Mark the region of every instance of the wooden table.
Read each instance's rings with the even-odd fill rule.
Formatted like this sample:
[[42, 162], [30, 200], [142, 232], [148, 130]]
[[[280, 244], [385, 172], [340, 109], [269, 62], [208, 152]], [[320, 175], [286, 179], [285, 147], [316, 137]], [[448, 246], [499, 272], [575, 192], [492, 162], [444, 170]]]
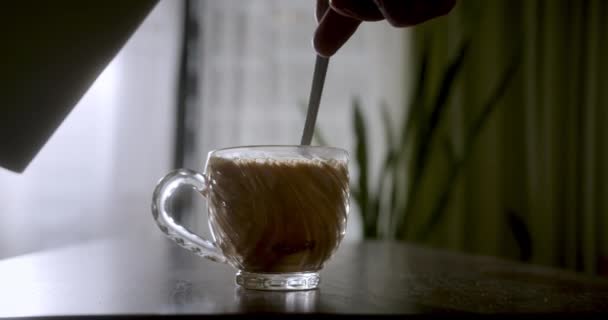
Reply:
[[205, 314], [259, 312], [354, 314], [377, 314], [451, 312], [496, 313], [608, 312], [608, 281], [553, 269], [510, 262], [488, 257], [472, 256], [397, 243], [367, 242], [354, 245], [344, 244], [323, 271], [321, 289], [307, 292], [268, 292], [243, 290], [234, 286], [234, 271], [231, 267], [207, 261], [190, 254], [160, 236], [148, 239], [116, 238], [92, 241], [75, 246], [0, 260], [0, 317], [23, 316]]

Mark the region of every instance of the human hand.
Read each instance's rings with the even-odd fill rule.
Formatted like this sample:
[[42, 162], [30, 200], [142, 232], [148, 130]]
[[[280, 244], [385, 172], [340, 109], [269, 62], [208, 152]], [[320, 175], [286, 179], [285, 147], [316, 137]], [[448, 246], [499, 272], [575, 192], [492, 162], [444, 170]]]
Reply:
[[445, 15], [450, 12], [455, 5], [456, 0], [317, 0], [316, 16], [319, 23], [315, 32], [313, 41], [314, 47], [318, 54], [325, 57], [332, 56], [354, 33], [362, 21], [377, 21], [385, 19], [395, 27], [405, 27], [417, 25], [433, 18]]

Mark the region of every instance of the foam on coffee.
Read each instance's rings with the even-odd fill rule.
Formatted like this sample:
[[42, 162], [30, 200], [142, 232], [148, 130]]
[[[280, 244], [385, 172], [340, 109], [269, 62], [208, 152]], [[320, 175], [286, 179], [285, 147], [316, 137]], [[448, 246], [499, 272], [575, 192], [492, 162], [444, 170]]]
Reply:
[[345, 231], [349, 196], [347, 162], [338, 160], [311, 159], [299, 158], [286, 159], [268, 158], [242, 158], [230, 159], [219, 157], [213, 157], [208, 160], [207, 173], [211, 182], [208, 194], [209, 204], [209, 220], [216, 242], [232, 265], [244, 271], [266, 273], [312, 271], [320, 270], [324, 263], [333, 253], [342, 239]]

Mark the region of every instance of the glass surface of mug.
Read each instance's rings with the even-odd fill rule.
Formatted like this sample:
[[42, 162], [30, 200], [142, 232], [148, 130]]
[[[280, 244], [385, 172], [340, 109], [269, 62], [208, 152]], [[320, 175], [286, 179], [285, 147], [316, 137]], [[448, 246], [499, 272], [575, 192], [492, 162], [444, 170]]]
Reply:
[[[349, 157], [345, 150], [329, 147], [301, 146], [244, 146], [216, 150], [209, 153], [203, 174], [186, 168], [172, 171], [159, 181], [153, 194], [152, 209], [153, 216], [161, 231], [181, 246], [201, 256], [217, 262], [227, 263], [237, 270], [236, 284], [247, 289], [272, 290], [305, 290], [318, 288], [320, 280], [319, 272], [334, 253], [344, 237], [349, 209], [350, 194], [348, 165]], [[193, 233], [172, 218], [168, 205], [170, 198], [183, 187], [193, 188], [208, 200], [208, 223], [213, 239], [207, 240]]]

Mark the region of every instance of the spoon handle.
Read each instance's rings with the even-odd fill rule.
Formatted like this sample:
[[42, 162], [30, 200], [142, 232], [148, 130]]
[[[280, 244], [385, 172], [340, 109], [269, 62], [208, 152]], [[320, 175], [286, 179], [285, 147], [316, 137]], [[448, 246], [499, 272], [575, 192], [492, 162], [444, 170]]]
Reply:
[[328, 68], [329, 58], [322, 57], [317, 54], [315, 65], [311, 90], [304, 129], [301, 141], [301, 145], [310, 145], [311, 143], [315, 127], [316, 120], [318, 112], [324, 85], [327, 68]]

